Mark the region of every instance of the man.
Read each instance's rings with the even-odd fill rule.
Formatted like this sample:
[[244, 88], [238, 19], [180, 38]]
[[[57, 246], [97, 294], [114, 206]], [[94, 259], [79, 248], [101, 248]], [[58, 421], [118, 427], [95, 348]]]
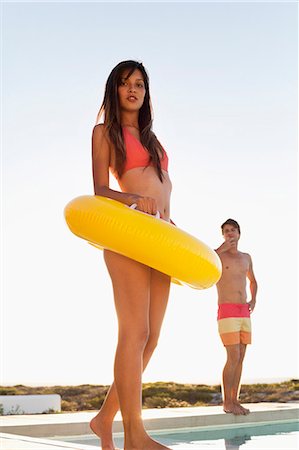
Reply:
[[[253, 271], [252, 261], [250, 255], [239, 251], [238, 248], [238, 242], [240, 238], [240, 226], [234, 219], [228, 219], [221, 226], [223, 236], [225, 241], [216, 251], [220, 258], [222, 263], [222, 276], [217, 284], [218, 298], [218, 327], [219, 333], [227, 353], [227, 360], [223, 372], [223, 410], [227, 413], [232, 413], [236, 415], [245, 415], [249, 413], [249, 410], [243, 407], [238, 400], [242, 370], [242, 366], [245, 354], [247, 344], [251, 344], [251, 328], [250, 315], [253, 311], [256, 303], [257, 283]], [[249, 286], [251, 295], [251, 299], [247, 303], [246, 285], [247, 277], [249, 280]]]

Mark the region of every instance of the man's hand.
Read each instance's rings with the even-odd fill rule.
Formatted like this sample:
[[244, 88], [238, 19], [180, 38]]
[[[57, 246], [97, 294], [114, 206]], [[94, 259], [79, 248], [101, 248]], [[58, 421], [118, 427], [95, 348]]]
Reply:
[[249, 309], [250, 313], [252, 313], [254, 309], [256, 304], [256, 300], [254, 300], [252, 299], [249, 303], [248, 301]]
[[231, 249], [236, 248], [237, 244], [237, 243], [234, 238], [230, 238], [226, 240], [225, 241], [216, 251], [219, 254], [223, 253]]

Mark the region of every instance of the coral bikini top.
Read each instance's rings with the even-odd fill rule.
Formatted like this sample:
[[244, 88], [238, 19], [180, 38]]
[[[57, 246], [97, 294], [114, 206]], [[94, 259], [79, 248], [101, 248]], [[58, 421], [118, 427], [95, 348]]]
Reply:
[[[123, 174], [129, 170], [134, 168], [141, 167], [153, 166], [153, 162], [150, 162], [150, 157], [148, 152], [143, 146], [139, 140], [124, 127], [122, 129], [123, 131], [124, 141], [126, 152], [126, 159]], [[163, 156], [161, 160], [161, 169], [168, 171], [168, 157], [166, 152], [163, 148]]]

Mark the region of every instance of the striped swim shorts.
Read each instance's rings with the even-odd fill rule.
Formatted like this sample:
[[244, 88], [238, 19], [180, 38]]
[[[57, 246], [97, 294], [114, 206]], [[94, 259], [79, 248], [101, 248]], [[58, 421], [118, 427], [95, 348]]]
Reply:
[[218, 314], [217, 318], [218, 322], [218, 330], [222, 341], [224, 346], [238, 344], [251, 344], [251, 323], [249, 307], [248, 303], [242, 304], [229, 303], [226, 303], [218, 305]]

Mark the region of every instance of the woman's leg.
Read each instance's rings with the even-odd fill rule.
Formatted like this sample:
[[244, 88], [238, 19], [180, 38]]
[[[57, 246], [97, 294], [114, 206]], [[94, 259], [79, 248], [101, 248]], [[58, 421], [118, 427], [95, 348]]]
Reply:
[[135, 448], [158, 449], [166, 448], [151, 440], [147, 435], [144, 430], [141, 418], [141, 373], [147, 364], [156, 345], [165, 311], [169, 292], [169, 277], [162, 274], [134, 261], [111, 252], [105, 252], [105, 260], [112, 279], [117, 313], [119, 321], [119, 341], [115, 361], [115, 384], [112, 385], [100, 412], [91, 422], [92, 429], [101, 437], [103, 450], [113, 449], [112, 434], [111, 430], [113, 418], [118, 408], [118, 396], [120, 401], [126, 435], [125, 448], [131, 449]]
[[[168, 301], [170, 286], [170, 277], [158, 271], [151, 269], [150, 296], [149, 325], [150, 323], [149, 337], [143, 353], [143, 369], [144, 371], [157, 345]], [[91, 428], [98, 436], [103, 438], [107, 445], [112, 446], [112, 422], [119, 408], [119, 403], [115, 383], [113, 383], [110, 388], [107, 394], [104, 402], [98, 414], [91, 420]]]
[[143, 355], [143, 369], [144, 371], [158, 343], [159, 337], [168, 302], [170, 287], [170, 277], [158, 271], [151, 269], [150, 298], [149, 321], [149, 336]]
[[[149, 337], [143, 353], [143, 370], [145, 369], [150, 359], [157, 344], [162, 324], [168, 301], [170, 286], [170, 277], [155, 270], [151, 269], [150, 296], [150, 301], [149, 320], [150, 326]], [[104, 402], [99, 412], [92, 420], [90, 424], [92, 431], [101, 438], [103, 448], [110, 450], [114, 450], [114, 447], [112, 435], [112, 426], [113, 420], [119, 408], [119, 403], [115, 383], [113, 383], [110, 388], [107, 394]]]

